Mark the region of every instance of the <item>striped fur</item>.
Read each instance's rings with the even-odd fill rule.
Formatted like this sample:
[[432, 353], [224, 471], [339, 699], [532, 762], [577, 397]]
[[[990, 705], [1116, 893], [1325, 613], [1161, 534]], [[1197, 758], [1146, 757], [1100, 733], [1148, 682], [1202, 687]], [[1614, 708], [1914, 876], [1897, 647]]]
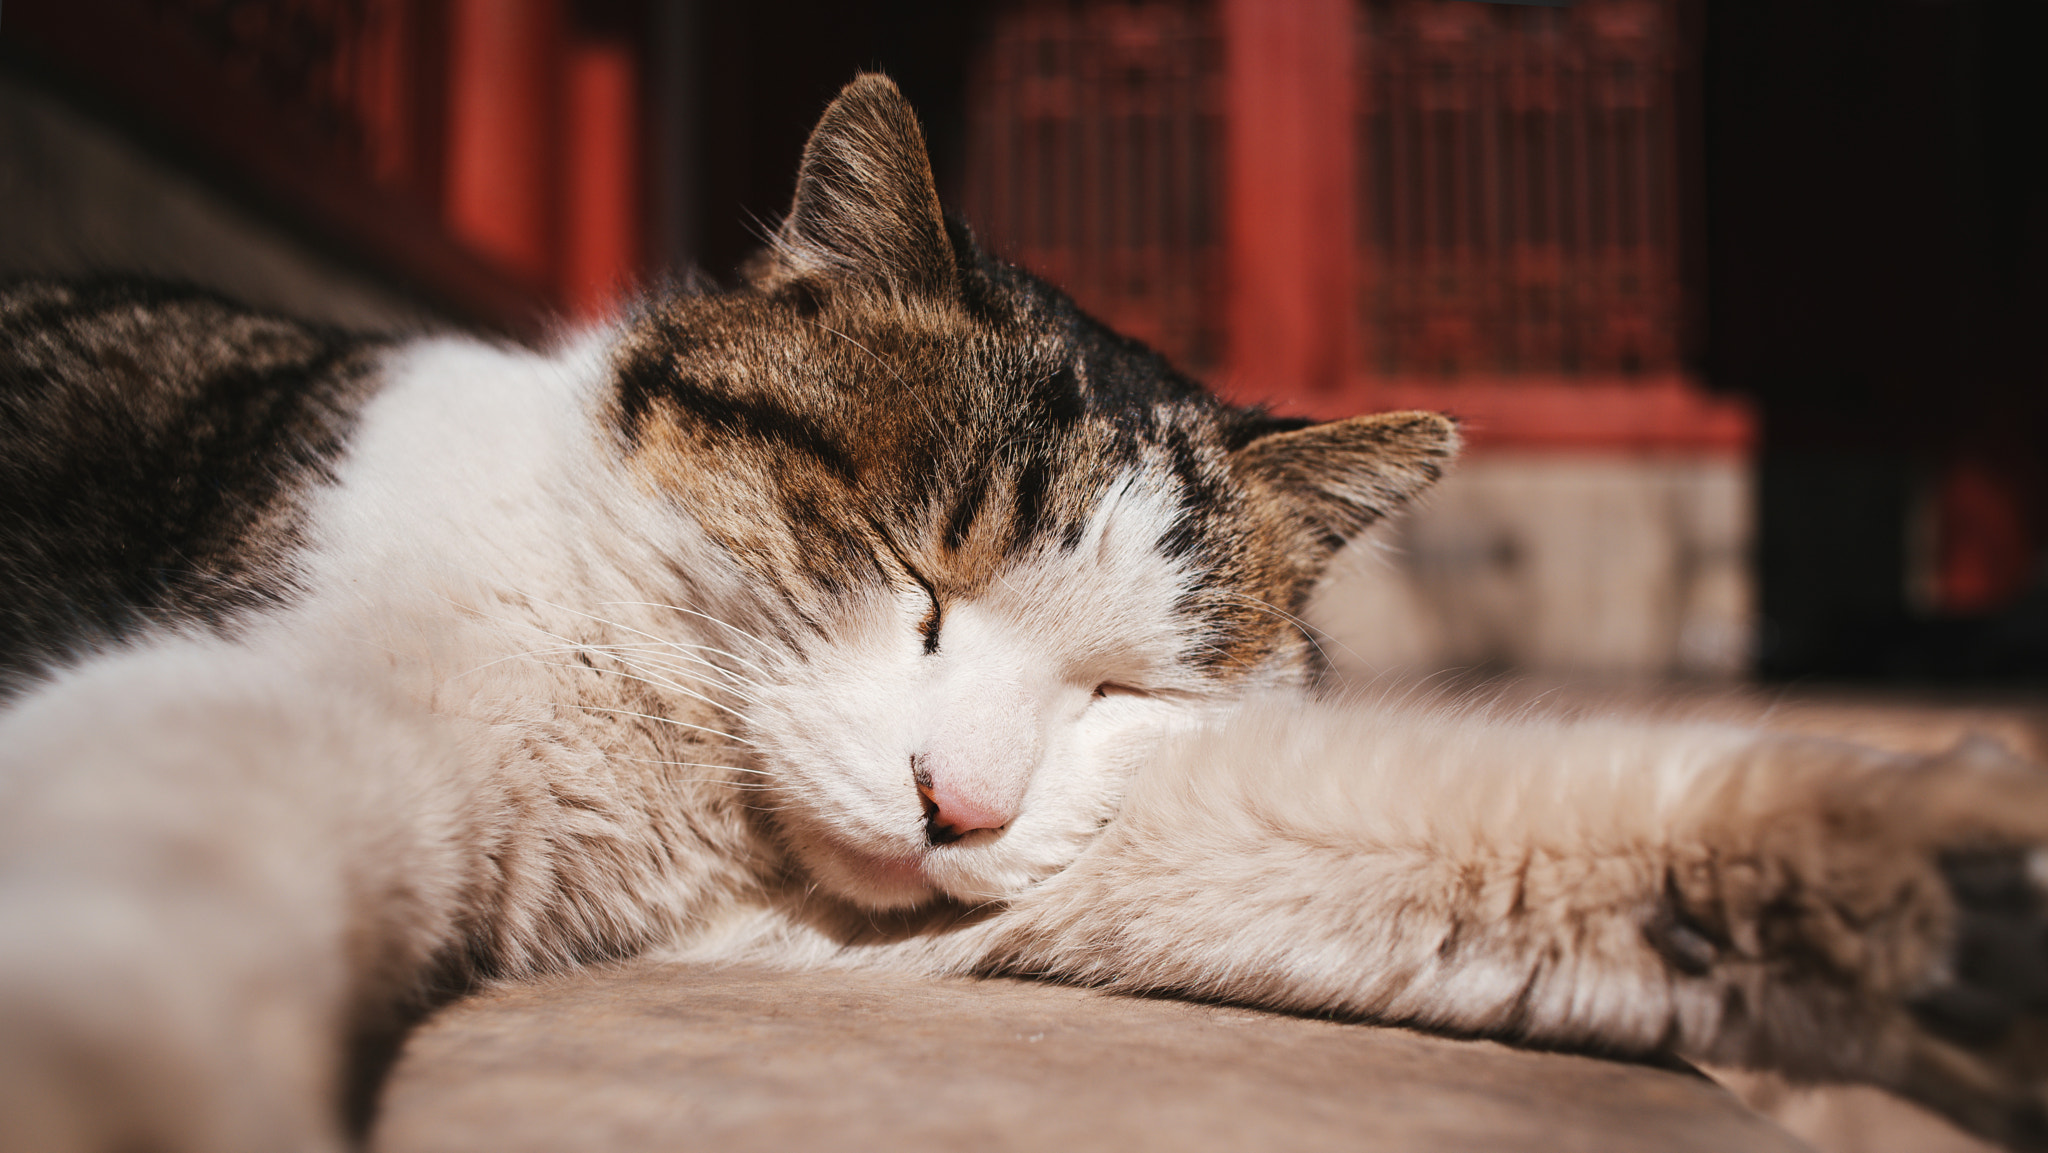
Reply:
[[808, 146], [790, 219], [735, 291], [664, 298], [542, 354], [451, 337], [379, 341], [326, 332], [166, 287], [18, 285], [0, 294], [0, 692], [0, 990], [0, 1149], [340, 1149], [366, 1114], [378, 1055], [423, 1004], [471, 985], [631, 954], [1042, 976], [1642, 1055], [1679, 1051], [1891, 1086], [2015, 1144], [2042, 1135], [2039, 997], [2048, 779], [1987, 748], [1921, 759], [1709, 726], [1554, 725], [1313, 700], [1314, 648], [1297, 617], [1332, 554], [1433, 482], [1458, 446], [1450, 420], [1411, 412], [1310, 426], [1224, 405], [1145, 348], [1104, 329], [1049, 285], [991, 258], [939, 211], [915, 118], [887, 80], [861, 77], [833, 103]]
[[302, 542], [304, 485], [329, 477], [369, 385], [374, 341], [279, 318], [256, 315], [208, 294], [168, 286], [112, 282], [0, 287], [0, 532], [0, 698], [67, 651], [118, 640], [166, 618], [226, 630], [238, 614], [285, 602], [295, 587], [293, 554]]

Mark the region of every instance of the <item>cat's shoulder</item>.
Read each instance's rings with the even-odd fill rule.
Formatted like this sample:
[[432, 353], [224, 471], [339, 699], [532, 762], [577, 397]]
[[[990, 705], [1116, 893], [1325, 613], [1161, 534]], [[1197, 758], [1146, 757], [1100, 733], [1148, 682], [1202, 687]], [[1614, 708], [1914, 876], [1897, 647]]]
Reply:
[[0, 599], [0, 688], [57, 655], [123, 638], [150, 621], [219, 626], [248, 608], [275, 602], [289, 590], [289, 563], [307, 492], [329, 480], [365, 403], [377, 390], [383, 356], [398, 338], [318, 325], [249, 307], [195, 286], [139, 278], [105, 277], [71, 281], [23, 280], [0, 283]]
[[245, 305], [217, 292], [187, 283], [141, 277], [106, 276], [74, 280], [24, 279], [0, 280], [0, 384], [10, 396], [35, 387], [92, 386], [103, 392], [123, 388], [122, 399], [131, 406], [189, 400], [207, 383], [228, 375], [318, 374], [320, 367], [396, 341], [394, 334], [355, 331], [316, 323]]

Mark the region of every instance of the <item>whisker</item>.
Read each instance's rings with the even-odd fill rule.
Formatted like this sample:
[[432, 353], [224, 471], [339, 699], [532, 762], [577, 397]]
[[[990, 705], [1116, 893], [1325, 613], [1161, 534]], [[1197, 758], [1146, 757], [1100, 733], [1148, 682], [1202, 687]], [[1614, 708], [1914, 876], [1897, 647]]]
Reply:
[[[486, 614], [466, 607], [464, 611], [506, 627], [528, 630], [563, 643], [557, 647], [525, 650], [508, 654], [474, 667], [462, 675], [480, 671], [508, 661], [522, 659], [532, 655], [560, 652], [579, 652], [596, 651], [604, 647], [577, 640], [546, 628], [532, 621]], [[659, 644], [665, 643], [660, 638], [644, 633], [640, 633], [654, 643]], [[576, 613], [589, 619], [599, 620], [586, 614]], [[636, 632], [626, 626], [618, 626]], [[576, 612], [565, 608], [563, 611]]]
[[[644, 665], [652, 665], [662, 671], [738, 697], [750, 703], [759, 704], [758, 698], [737, 688], [736, 684], [758, 689], [758, 683], [725, 669], [712, 662], [686, 654], [680, 654], [726, 679], [713, 680], [692, 669], [659, 661], [637, 660], [620, 655], [620, 650], [658, 649], [672, 647], [661, 644], [638, 646], [570, 643], [563, 645], [511, 653], [480, 664], [455, 675], [461, 677], [481, 672], [497, 665], [516, 660], [530, 660], [559, 667], [582, 668], [602, 672], [609, 671], [593, 665], [535, 660], [542, 657], [566, 654], [595, 654], [607, 657], [624, 665], [646, 671]], [[677, 691], [696, 696], [690, 690], [671, 685]], [[714, 701], [706, 702], [726, 708]]]
[[1248, 670], [1257, 667], [1242, 657], [1217, 644], [1196, 641], [1196, 648], [1221, 655], [1231, 663]]
[[[657, 645], [681, 649], [684, 645], [638, 628], [537, 597], [532, 597], [535, 603], [546, 605], [578, 617], [646, 638]], [[715, 617], [681, 607], [649, 602], [618, 601], [600, 603], [662, 608], [698, 616], [732, 630], [759, 645], [764, 644], [759, 639]], [[773, 675], [740, 655], [701, 645], [706, 651], [714, 651], [751, 666], [764, 675]], [[529, 622], [521, 622], [541, 633], [565, 641], [571, 640]]]
[[749, 718], [742, 712], [666, 678], [652, 679], [629, 672], [561, 661], [538, 661], [534, 663], [561, 668], [578, 669], [621, 677], [659, 688], [663, 688], [722, 710], [743, 721]]
[[697, 661], [701, 665], [706, 665], [713, 671], [728, 677], [724, 680], [715, 680], [706, 676], [699, 670], [658, 659], [652, 656], [623, 657], [613, 653], [612, 658], [635, 667], [652, 668], [679, 677], [721, 689], [750, 703], [759, 704], [759, 698], [741, 690], [740, 686], [756, 689], [763, 687], [753, 681], [728, 674], [707, 662]]
[[485, 662], [453, 675], [452, 679], [468, 676], [511, 661], [529, 659], [535, 656], [581, 651], [584, 646], [574, 645], [563, 646], [510, 653]]
[[[621, 648], [631, 651], [637, 646], [624, 646], [575, 644], [530, 650], [506, 655], [470, 671], [475, 671], [512, 660], [532, 660], [542, 657], [573, 653], [581, 655], [596, 654], [624, 664], [633, 665], [637, 663], [631, 658], [620, 655]], [[709, 686], [741, 695], [726, 681], [717, 681], [704, 677], [695, 671], [676, 666], [661, 665], [665, 670]], [[597, 671], [605, 671], [586, 663], [561, 667], [582, 667]], [[743, 683], [755, 688], [753, 682], [738, 678]], [[724, 671], [706, 662], [706, 666], [716, 671]], [[559, 665], [563, 662], [537, 662]]]
[[[760, 637], [722, 619], [699, 610], [658, 602], [636, 601], [606, 601], [599, 604], [610, 605], [656, 608], [696, 617], [726, 629], [764, 650], [774, 647]], [[707, 649], [746, 663], [765, 676], [772, 675], [769, 671], [737, 654], [702, 646]]]
[[639, 763], [726, 770], [735, 772], [766, 776], [774, 776], [766, 770], [747, 768], [739, 766], [709, 763], [687, 762], [655, 758], [617, 756], [609, 759]]
[[1300, 618], [1254, 596], [1232, 590], [1216, 590], [1221, 595], [1233, 597], [1253, 604], [1296, 628], [1317, 652], [1325, 664], [1331, 664], [1329, 656], [1321, 641], [1328, 639], [1361, 664], [1365, 664], [1364, 658], [1349, 646], [1332, 638], [1319, 637], [1316, 631]]
[[[707, 701], [736, 716], [745, 717], [737, 710], [703, 697], [679, 682], [687, 682], [701, 685], [709, 689], [730, 694], [750, 703], [759, 704], [756, 698], [741, 692], [730, 685], [681, 669], [663, 666], [655, 662], [634, 660], [613, 654], [612, 659], [625, 667], [643, 672], [678, 692]], [[670, 680], [671, 676], [680, 680]]]
[[672, 651], [704, 664], [726, 675], [745, 679], [742, 674], [699, 656], [694, 655], [696, 651], [708, 652], [738, 660], [745, 661], [743, 657], [724, 649], [709, 645], [665, 639], [659, 639], [645, 642], [596, 645], [590, 647], [631, 651]]
[[[624, 623], [610, 620], [595, 614], [585, 612], [538, 598], [534, 598], [537, 602], [594, 622], [647, 638], [651, 641], [660, 642], [666, 639]], [[610, 603], [630, 603], [628, 602], [606, 602]]]
[[752, 747], [759, 748], [755, 742], [718, 730], [669, 718], [622, 709], [571, 702], [565, 702], [566, 707], [624, 715], [701, 732]]
[[[534, 654], [568, 651], [604, 654], [621, 661], [631, 661], [621, 653], [642, 654], [640, 660], [647, 660], [668, 671], [698, 679], [705, 683], [729, 689], [733, 683], [755, 689], [762, 687], [761, 682], [687, 651], [678, 650], [701, 648], [723, 653], [708, 646], [689, 645], [675, 642], [647, 642], [634, 644], [579, 644], [551, 650], [532, 650]], [[716, 674], [724, 680], [714, 682], [706, 679], [696, 670], [662, 662], [652, 662], [648, 654], [672, 655]]]
[[[726, 677], [758, 688], [758, 682], [687, 651], [694, 649], [716, 653], [748, 665], [766, 676], [771, 675], [759, 665], [736, 654], [716, 647], [666, 639], [624, 624], [548, 602], [540, 598], [532, 598], [538, 603], [547, 604], [574, 615], [648, 638], [645, 646], [617, 644], [604, 645], [581, 642], [548, 629], [530, 621], [477, 614], [502, 625], [527, 629], [561, 642], [561, 646], [510, 654], [483, 663], [456, 675], [466, 676], [505, 662], [537, 654], [560, 652], [595, 652], [635, 648], [666, 649], [678, 656], [696, 661]], [[689, 611], [666, 605], [649, 605], [679, 611]], [[628, 604], [644, 602], [606, 602]], [[706, 616], [715, 623], [723, 623]]]

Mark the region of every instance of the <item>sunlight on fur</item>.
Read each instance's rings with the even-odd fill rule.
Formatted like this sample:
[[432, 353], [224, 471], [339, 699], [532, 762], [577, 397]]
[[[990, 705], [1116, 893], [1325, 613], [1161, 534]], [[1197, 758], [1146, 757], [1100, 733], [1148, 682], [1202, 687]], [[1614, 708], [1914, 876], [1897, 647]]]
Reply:
[[432, 1004], [480, 985], [632, 956], [1049, 979], [1646, 1060], [1686, 1059], [1884, 1088], [2014, 1148], [2048, 1143], [2048, 960], [2038, 859], [2048, 841], [2048, 776], [1986, 741], [1912, 755], [1730, 723], [1558, 718], [1330, 687], [1330, 658], [1302, 619], [1333, 560], [1439, 479], [1460, 446], [1450, 418], [1412, 411], [1315, 424], [1224, 404], [1149, 350], [1102, 327], [1053, 287], [991, 256], [939, 208], [917, 119], [888, 79], [861, 76], [832, 102], [806, 148], [792, 211], [739, 287], [658, 297], [542, 353], [454, 337], [368, 339], [255, 313], [190, 289], [113, 280], [0, 289], [1, 522], [0, 613], [0, 1149], [336, 1150], [360, 1138], [377, 1053]]

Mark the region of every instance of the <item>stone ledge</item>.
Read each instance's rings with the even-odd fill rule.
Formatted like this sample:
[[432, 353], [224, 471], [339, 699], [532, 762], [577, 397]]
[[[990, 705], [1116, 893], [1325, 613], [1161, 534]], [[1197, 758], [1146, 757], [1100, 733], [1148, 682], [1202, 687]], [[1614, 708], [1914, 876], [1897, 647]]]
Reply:
[[1010, 980], [924, 979], [874, 973], [791, 973], [643, 962], [480, 994], [444, 1010], [411, 1037], [388, 1087], [371, 1148], [384, 1153], [452, 1153], [459, 1151], [847, 1150], [1359, 1150], [1800, 1150], [1806, 1147], [1700, 1074], [1363, 1026]]

